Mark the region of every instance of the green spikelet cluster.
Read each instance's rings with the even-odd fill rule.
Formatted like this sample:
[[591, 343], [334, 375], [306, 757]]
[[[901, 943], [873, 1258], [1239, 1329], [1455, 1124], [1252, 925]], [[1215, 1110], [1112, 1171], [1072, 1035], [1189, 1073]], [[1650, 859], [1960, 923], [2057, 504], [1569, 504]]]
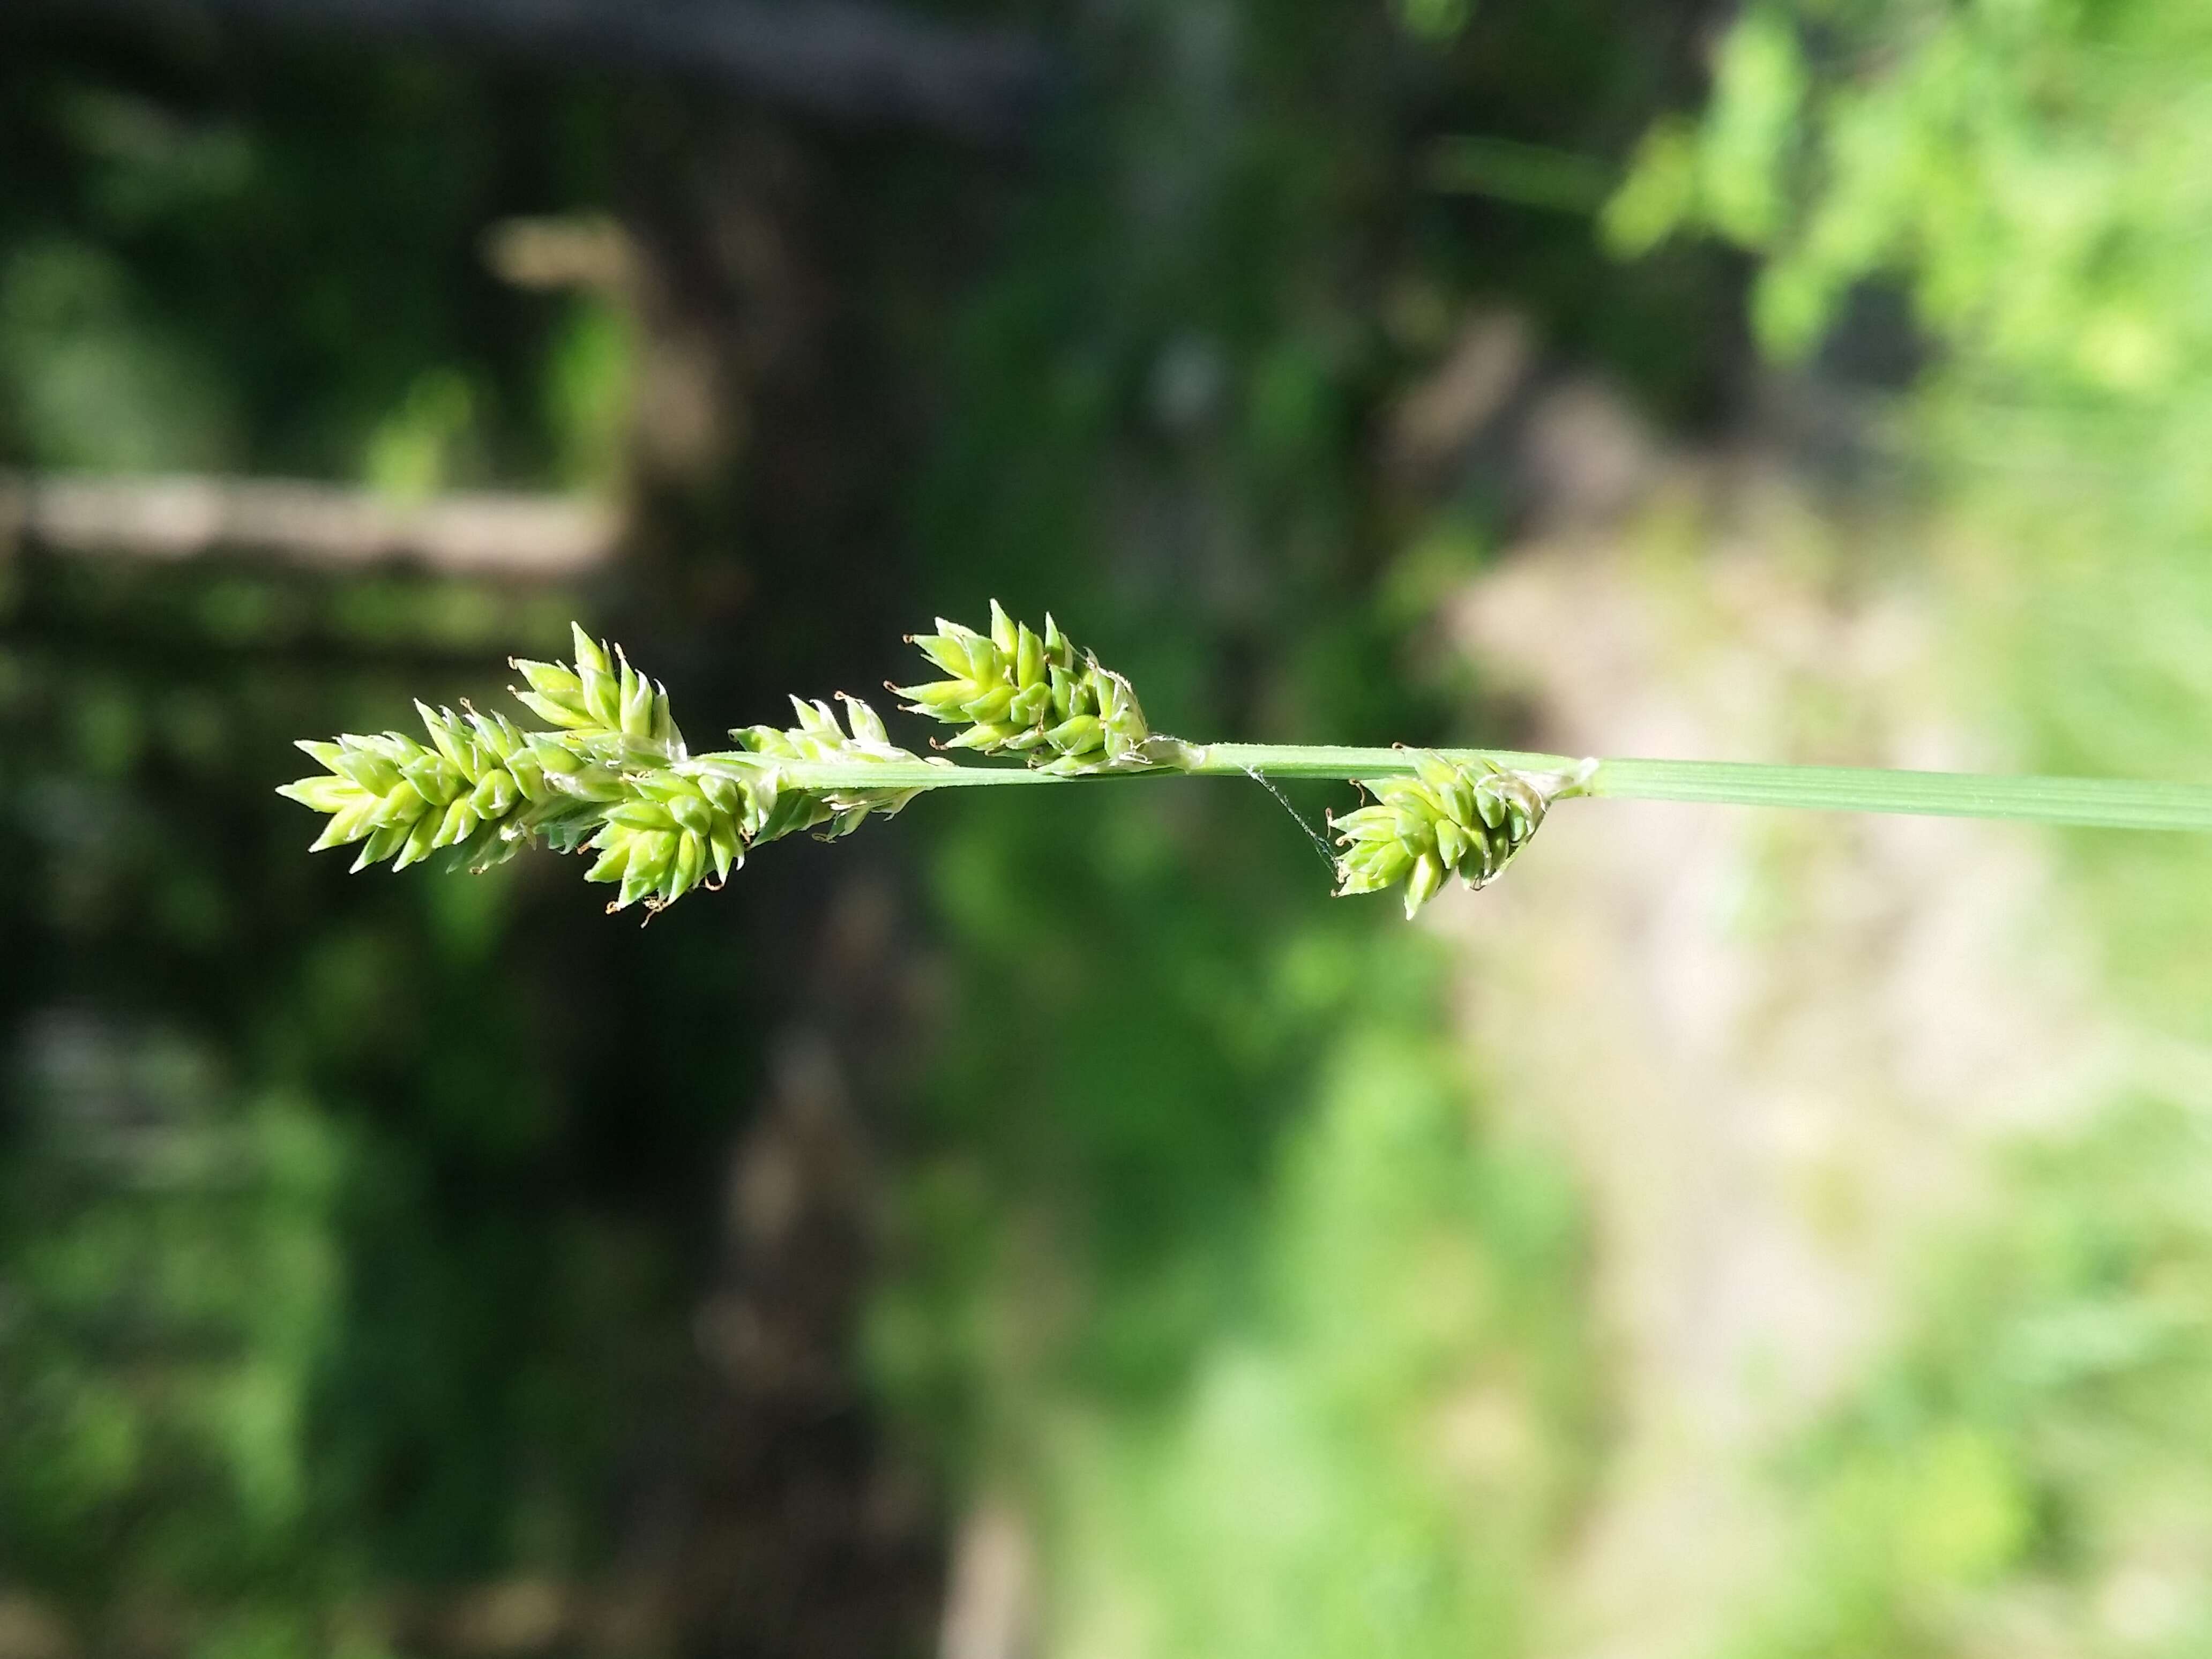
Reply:
[[1417, 776], [1363, 784], [1376, 801], [1331, 823], [1344, 852], [1337, 860], [1340, 896], [1378, 891], [1403, 882], [1406, 914], [1411, 919], [1454, 872], [1474, 890], [1492, 882], [1534, 836], [1552, 800], [1571, 787], [1571, 779], [1510, 770], [1486, 759], [1458, 763], [1422, 752]]
[[359, 844], [355, 871], [389, 860], [398, 869], [441, 854], [449, 866], [483, 871], [533, 842], [593, 855], [586, 879], [617, 887], [611, 910], [641, 903], [657, 911], [699, 884], [717, 884], [742, 864], [747, 849], [803, 830], [830, 838], [849, 833], [871, 814], [896, 812], [916, 791], [793, 787], [785, 764], [809, 761], [920, 763], [919, 757], [891, 744], [880, 719], [866, 703], [847, 699], [847, 731], [829, 703], [793, 702], [799, 724], [787, 730], [759, 726], [738, 733], [740, 753], [692, 762], [670, 714], [665, 689], [577, 628], [575, 664], [515, 661], [529, 688], [514, 695], [556, 729], [527, 732], [500, 716], [416, 705], [429, 741], [393, 732], [300, 744], [326, 770], [277, 792], [331, 817], [314, 849]]
[[592, 855], [586, 878], [617, 889], [610, 909], [661, 908], [698, 885], [718, 885], [757, 847], [802, 830], [835, 840], [939, 787], [1052, 786], [1130, 774], [1357, 780], [1375, 802], [1332, 822], [1340, 896], [1402, 886], [1409, 919], [1455, 874], [1474, 889], [1494, 880], [1534, 835], [1553, 801], [1572, 795], [1984, 817], [2113, 828], [2212, 830], [2212, 787], [2099, 779], [2013, 778], [1680, 761], [1580, 759], [1510, 750], [1437, 752], [1316, 745], [1188, 742], [1151, 732], [1127, 680], [1071, 644], [1048, 615], [1042, 634], [1013, 621], [994, 600], [988, 635], [939, 618], [937, 633], [912, 638], [947, 678], [894, 690], [913, 712], [962, 729], [942, 747], [1022, 757], [1026, 765], [961, 766], [896, 747], [867, 703], [793, 701], [796, 725], [738, 729], [735, 750], [691, 756], [672, 716], [665, 689], [634, 668], [623, 653], [574, 629], [574, 663], [514, 662], [528, 687], [514, 694], [551, 729], [528, 732], [500, 717], [416, 704], [428, 741], [393, 732], [299, 744], [325, 769], [278, 790], [329, 817], [314, 848], [358, 845], [355, 870], [388, 860], [397, 869], [430, 859], [480, 872], [534, 842]]
[[1149, 765], [1150, 732], [1128, 680], [1101, 665], [1094, 653], [1077, 651], [1048, 614], [1042, 635], [1012, 620], [994, 599], [988, 635], [939, 617], [936, 634], [909, 637], [948, 678], [913, 686], [889, 688], [908, 702], [908, 711], [967, 728], [942, 746], [1019, 754], [1042, 770], [1069, 775]]
[[497, 715], [416, 705], [426, 738], [392, 732], [300, 744], [325, 770], [278, 791], [329, 817], [314, 847], [358, 846], [355, 870], [387, 860], [397, 869], [428, 860], [481, 872], [532, 842], [588, 856], [586, 879], [616, 890], [608, 909], [657, 912], [698, 886], [719, 886], [756, 848], [800, 831], [836, 840], [942, 786], [1051, 785], [1126, 773], [1374, 777], [1377, 771], [1412, 774], [1362, 785], [1376, 800], [1336, 822], [1338, 892], [1353, 895], [1403, 884], [1409, 917], [1455, 872], [1474, 888], [1492, 881], [1534, 834], [1553, 799], [1590, 788], [1599, 763], [1559, 760], [1559, 772], [1516, 769], [1548, 757], [1345, 750], [1284, 745], [1194, 744], [1151, 732], [1127, 681], [1065, 638], [1048, 616], [1041, 633], [1015, 621], [994, 600], [988, 635], [945, 621], [915, 642], [950, 678], [898, 690], [914, 711], [963, 728], [945, 747], [1022, 757], [1026, 766], [963, 766], [899, 748], [867, 702], [792, 700], [794, 724], [735, 729], [732, 750], [691, 755], [673, 720], [665, 687], [634, 668], [624, 653], [574, 628], [574, 663], [516, 659], [518, 699], [550, 728], [527, 731]]
[[641, 749], [657, 750], [663, 758], [679, 761], [684, 755], [684, 739], [672, 719], [665, 688], [634, 670], [619, 646], [611, 650], [572, 623], [574, 665], [512, 659], [512, 665], [523, 675], [530, 689], [514, 694], [524, 705], [567, 736], [568, 747], [606, 759], [622, 759]]
[[597, 798], [617, 799], [620, 788], [615, 775], [536, 734], [526, 733], [501, 717], [430, 708], [418, 702], [416, 706], [430, 739], [427, 745], [401, 732], [341, 736], [332, 742], [303, 741], [297, 745], [325, 766], [326, 773], [283, 787], [278, 793], [331, 817], [313, 850], [359, 844], [354, 871], [389, 860], [400, 869], [442, 852], [449, 866], [483, 870], [502, 860], [537, 836], [556, 841], [597, 819]]
[[749, 809], [743, 784], [735, 780], [715, 776], [693, 778], [665, 769], [638, 771], [623, 776], [623, 798], [605, 807], [595, 832], [581, 846], [597, 856], [585, 876], [587, 881], [620, 884], [609, 909], [619, 911], [641, 901], [656, 911], [703, 882], [716, 885], [742, 862], [746, 840], [741, 826]]
[[866, 702], [845, 697], [848, 733], [829, 703], [792, 698], [798, 725], [783, 730], [760, 725], [732, 732], [745, 755], [763, 757], [759, 765], [722, 760], [714, 771], [635, 767], [622, 775], [629, 796], [605, 811], [603, 824], [585, 846], [598, 855], [586, 879], [621, 884], [614, 910], [643, 900], [652, 910], [666, 906], [696, 884], [717, 885], [743, 863], [746, 850], [805, 830], [827, 841], [851, 833], [872, 813], [894, 814], [919, 790], [811, 789], [791, 787], [777, 761], [919, 762], [921, 757], [891, 744], [880, 719]]

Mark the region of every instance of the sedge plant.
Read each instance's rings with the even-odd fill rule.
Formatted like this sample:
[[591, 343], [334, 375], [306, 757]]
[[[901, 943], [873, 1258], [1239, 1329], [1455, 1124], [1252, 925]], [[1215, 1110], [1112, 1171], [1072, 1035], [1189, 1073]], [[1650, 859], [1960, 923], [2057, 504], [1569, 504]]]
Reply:
[[[615, 888], [609, 908], [658, 911], [698, 887], [718, 888], [755, 848], [801, 830], [830, 841], [938, 788], [1091, 783], [1115, 778], [1219, 775], [1335, 780], [1357, 784], [1369, 802], [1329, 821], [1339, 896], [1400, 889], [1408, 919], [1453, 876], [1477, 889], [1498, 878], [1562, 799], [1611, 798], [2000, 818], [2073, 826], [2212, 831], [2212, 786], [1711, 762], [1580, 758], [1514, 750], [1194, 743], [1151, 731], [1130, 682], [1070, 641], [1048, 615], [1041, 631], [1013, 620], [994, 600], [988, 631], [939, 619], [935, 633], [910, 637], [939, 677], [892, 690], [907, 712], [958, 729], [927, 757], [894, 744], [881, 717], [863, 700], [793, 701], [795, 724], [732, 730], [736, 748], [693, 754], [673, 720], [665, 687], [635, 669], [625, 654], [574, 627], [574, 662], [514, 661], [526, 684], [514, 696], [543, 725], [527, 729], [497, 714], [416, 705], [426, 738], [393, 732], [300, 744], [325, 769], [278, 792], [328, 817], [314, 849], [356, 846], [354, 869], [422, 863], [481, 872], [536, 843], [588, 857], [586, 879]], [[949, 751], [963, 751], [991, 764], [957, 764]]]

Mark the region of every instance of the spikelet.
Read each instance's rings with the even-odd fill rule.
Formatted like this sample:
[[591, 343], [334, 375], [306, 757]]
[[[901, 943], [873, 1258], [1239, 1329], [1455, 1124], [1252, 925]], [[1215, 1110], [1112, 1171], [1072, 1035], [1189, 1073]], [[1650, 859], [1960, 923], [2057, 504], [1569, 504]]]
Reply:
[[514, 692], [519, 701], [561, 732], [567, 747], [613, 764], [653, 752], [665, 760], [682, 760], [685, 754], [684, 741], [672, 720], [665, 688], [634, 670], [621, 647], [592, 639], [579, 624], [571, 623], [576, 659], [574, 665], [511, 659], [511, 665], [522, 674], [530, 689]]
[[1346, 850], [1336, 860], [1339, 896], [1377, 891], [1403, 882], [1406, 914], [1409, 921], [1454, 872], [1474, 890], [1491, 883], [1532, 838], [1553, 800], [1579, 787], [1580, 779], [1572, 775], [1524, 773], [1480, 758], [1460, 763], [1425, 751], [1415, 755], [1419, 775], [1363, 784], [1376, 803], [1331, 821], [1336, 842]]
[[331, 817], [313, 850], [360, 843], [354, 871], [391, 859], [395, 870], [443, 853], [447, 866], [482, 870], [502, 860], [533, 836], [559, 841], [567, 829], [597, 814], [592, 797], [610, 798], [617, 787], [614, 775], [498, 717], [431, 708], [418, 702], [416, 706], [430, 740], [427, 745], [401, 732], [341, 736], [332, 742], [302, 741], [297, 746], [325, 766], [325, 773], [282, 787], [278, 793]]
[[742, 864], [747, 849], [804, 829], [829, 839], [855, 830], [871, 813], [895, 813], [917, 790], [812, 789], [793, 785], [782, 763], [809, 761], [919, 763], [920, 757], [891, 744], [880, 719], [865, 702], [847, 699], [845, 729], [830, 703], [793, 702], [799, 725], [785, 730], [760, 726], [736, 733], [744, 755], [690, 762], [662, 686], [635, 671], [621, 651], [593, 640], [575, 627], [575, 663], [514, 662], [528, 686], [514, 695], [555, 729], [526, 732], [501, 717], [416, 705], [429, 738], [428, 744], [398, 732], [299, 744], [327, 769], [277, 792], [331, 817], [314, 849], [361, 843], [356, 872], [390, 858], [395, 869], [440, 854], [451, 866], [484, 871], [532, 842], [592, 855], [586, 879], [617, 886], [611, 909], [663, 908], [697, 885], [717, 885]]
[[907, 711], [968, 728], [942, 745], [986, 753], [1018, 753], [1041, 769], [1065, 775], [1138, 768], [1152, 763], [1146, 744], [1152, 735], [1127, 679], [1102, 666], [1093, 653], [1078, 653], [1048, 614], [1042, 635], [1012, 620], [994, 599], [988, 635], [939, 617], [937, 634], [909, 637], [947, 678], [912, 686], [888, 688], [908, 701]]
[[[389, 860], [395, 869], [430, 859], [481, 872], [534, 842], [591, 855], [586, 879], [617, 889], [609, 909], [661, 909], [698, 885], [719, 885], [754, 848], [802, 830], [831, 840], [851, 833], [872, 815], [891, 816], [935, 781], [915, 784], [916, 766], [952, 767], [897, 747], [867, 703], [793, 701], [796, 725], [738, 729], [734, 752], [691, 757], [672, 717], [665, 689], [576, 626], [574, 664], [515, 660], [527, 687], [514, 695], [552, 729], [526, 732], [500, 716], [416, 705], [428, 742], [395, 732], [299, 744], [325, 769], [277, 792], [329, 817], [314, 848], [358, 845], [355, 871]], [[949, 679], [898, 690], [915, 711], [964, 728], [945, 746], [1022, 755], [1031, 768], [1064, 776], [1137, 769], [1193, 769], [1202, 750], [1151, 733], [1127, 682], [1068, 642], [1048, 616], [1042, 635], [1012, 621], [994, 600], [988, 635], [946, 622], [917, 642]], [[1457, 761], [1420, 752], [1414, 775], [1364, 785], [1377, 800], [1336, 822], [1338, 892], [1350, 895], [1403, 884], [1409, 918], [1453, 872], [1476, 888], [1492, 879], [1535, 832], [1552, 799], [1582, 790], [1596, 763], [1553, 774], [1516, 770], [1484, 757]], [[876, 787], [877, 765], [900, 769], [899, 782]]]
[[759, 766], [688, 774], [668, 769], [633, 769], [622, 775], [627, 798], [605, 811], [604, 823], [585, 846], [598, 855], [586, 879], [621, 884], [612, 910], [642, 901], [656, 911], [697, 884], [717, 885], [744, 862], [745, 850], [808, 829], [824, 841], [851, 833], [872, 812], [890, 817], [919, 790], [812, 789], [793, 787], [776, 762], [817, 761], [917, 763], [921, 757], [891, 744], [879, 716], [863, 701], [844, 697], [848, 733], [829, 703], [792, 699], [799, 725], [782, 730], [761, 725], [732, 732], [742, 750], [762, 757]]
[[[669, 715], [665, 691], [576, 627], [577, 665], [517, 661], [530, 688], [517, 697], [556, 727], [553, 732], [526, 732], [501, 716], [416, 705], [429, 744], [394, 732], [298, 744], [325, 766], [325, 774], [284, 786], [277, 792], [331, 817], [313, 849], [360, 843], [355, 872], [389, 858], [396, 870], [441, 854], [447, 866], [483, 872], [536, 841], [570, 852], [590, 842], [619, 811], [636, 811], [666, 781], [682, 781], [665, 769], [684, 754], [682, 738]], [[665, 870], [656, 872], [657, 890], [672, 886]]]

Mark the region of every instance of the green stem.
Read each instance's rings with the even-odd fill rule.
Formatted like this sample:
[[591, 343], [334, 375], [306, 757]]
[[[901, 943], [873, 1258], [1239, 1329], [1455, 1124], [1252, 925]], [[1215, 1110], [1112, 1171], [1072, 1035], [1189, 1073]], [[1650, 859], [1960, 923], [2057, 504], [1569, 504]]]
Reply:
[[[1601, 762], [1566, 794], [1783, 808], [2009, 819], [2049, 824], [2212, 832], [2212, 786], [2095, 779], [2020, 776], [1711, 762], [1615, 759]], [[1158, 763], [1149, 768], [1068, 776], [1011, 766], [948, 766], [927, 763], [779, 763], [776, 769], [793, 785], [817, 789], [907, 789], [1073, 782], [1110, 777], [1251, 775], [1272, 777], [1354, 781], [1413, 775], [1419, 752], [1405, 749], [1226, 744], [1197, 745], [1156, 738]], [[1572, 773], [1584, 764], [1570, 757], [1515, 750], [1453, 749], [1432, 751], [1455, 760], [1483, 760], [1522, 772]], [[760, 766], [757, 757], [738, 753], [700, 756], [681, 763], [679, 770], [735, 772]]]
[[784, 781], [799, 788], [824, 791], [894, 791], [988, 786], [1061, 783], [1083, 780], [1014, 766], [947, 765], [927, 762], [811, 762], [770, 760], [742, 750], [697, 755], [675, 763], [675, 771], [696, 775], [726, 775], [742, 779], [770, 766]]
[[2008, 819], [2051, 824], [2124, 829], [2212, 831], [2212, 786], [2118, 780], [1982, 775], [1725, 763], [1624, 759], [1602, 762], [1583, 791], [1593, 796], [1806, 809]]
[[[1180, 746], [1188, 757], [1180, 769], [1196, 775], [1248, 775], [1254, 772], [1276, 778], [1357, 780], [1416, 775], [1421, 751], [1401, 747], [1382, 748], [1216, 744]], [[1429, 751], [1455, 760], [1485, 759], [1510, 769], [1539, 772], [1571, 772], [1583, 763], [1573, 757], [1513, 750], [1447, 749]]]

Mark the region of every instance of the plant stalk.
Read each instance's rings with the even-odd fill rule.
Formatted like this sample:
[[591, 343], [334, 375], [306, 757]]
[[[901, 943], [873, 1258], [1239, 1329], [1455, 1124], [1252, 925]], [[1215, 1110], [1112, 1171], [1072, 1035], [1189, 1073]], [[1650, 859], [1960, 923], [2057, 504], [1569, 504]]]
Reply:
[[1804, 809], [2005, 819], [2047, 824], [2117, 829], [2212, 831], [2212, 786], [2110, 779], [2001, 775], [1728, 763], [1624, 759], [1602, 762], [1583, 792], [1595, 796]]
[[[1626, 758], [1601, 761], [1561, 794], [1810, 810], [1994, 818], [2057, 825], [2212, 832], [2212, 786], [2112, 780]], [[1158, 738], [1154, 766], [1068, 775], [1024, 768], [887, 763], [779, 762], [775, 769], [794, 786], [820, 790], [897, 790], [1075, 782], [1109, 777], [1256, 775], [1271, 778], [1361, 781], [1415, 775], [1419, 751], [1397, 748], [1221, 744], [1198, 745]], [[1483, 760], [1517, 772], [1574, 774], [1586, 764], [1571, 757], [1503, 750], [1447, 749], [1431, 751], [1455, 761]], [[677, 769], [697, 774], [757, 772], [759, 757], [740, 752], [695, 756]]]

